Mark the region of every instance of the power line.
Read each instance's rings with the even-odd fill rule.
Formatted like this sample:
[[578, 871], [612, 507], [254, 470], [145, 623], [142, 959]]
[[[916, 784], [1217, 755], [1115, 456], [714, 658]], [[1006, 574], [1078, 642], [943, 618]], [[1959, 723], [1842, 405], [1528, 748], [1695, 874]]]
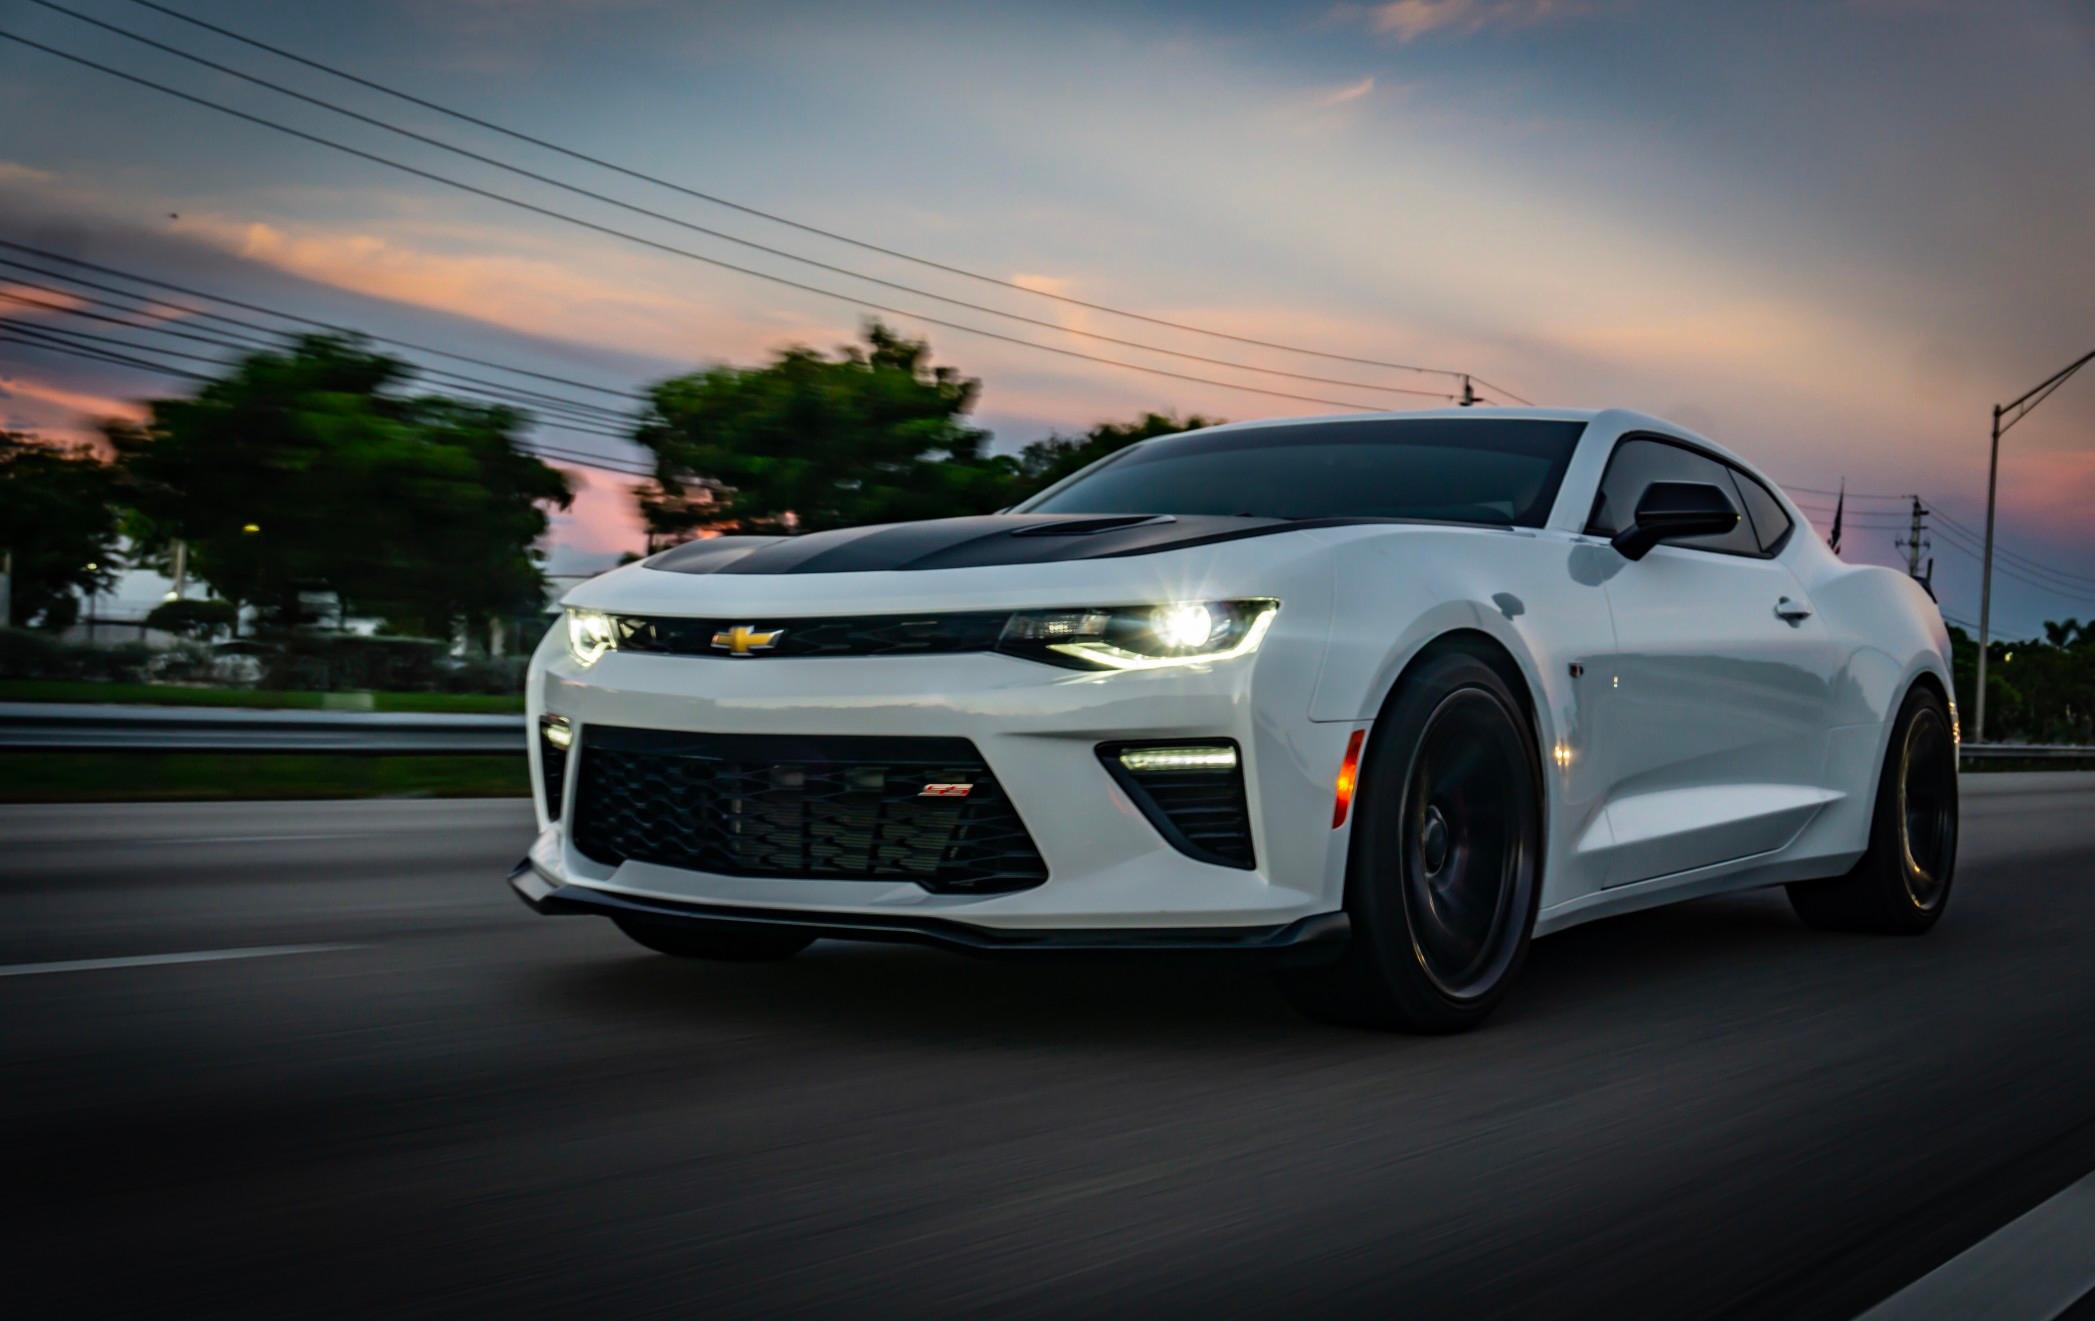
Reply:
[[1037, 342], [859, 298], [789, 278], [744, 267], [457, 180], [270, 120], [2, 30], [0, 37], [65, 60], [283, 134], [291, 136], [509, 206], [719, 268], [879, 312], [1064, 357], [1172, 379], [1273, 397], [1369, 412], [1380, 411], [1372, 405], [1267, 389], [1118, 360]]
[[[627, 399], [644, 399], [640, 393], [523, 368], [393, 337], [360, 331], [345, 326], [212, 293], [1, 238], [0, 246], [141, 284], [158, 286], [181, 294], [346, 335], [358, 335], [424, 353]], [[175, 303], [155, 293], [141, 294], [2, 257], [0, 263], [26, 269], [88, 287], [136, 298], [146, 296], [165, 306], [199, 316], [226, 318], [219, 314]]]
[[[193, 63], [397, 135], [562, 191], [761, 253], [906, 294], [1064, 334], [1212, 366], [1316, 384], [1417, 397], [1449, 398], [1446, 392], [1370, 383], [1273, 368], [1185, 351], [1070, 326], [882, 278], [715, 229], [490, 156], [296, 90], [69, 9], [50, 0], [32, 0], [36, 4]], [[833, 297], [853, 299], [850, 295], [831, 293]]]
[[[406, 364], [417, 371], [443, 380], [447, 387], [485, 396], [510, 406], [552, 412], [573, 421], [605, 426], [630, 425], [631, 418], [582, 404], [415, 364]], [[246, 337], [232, 339], [180, 330], [164, 325], [141, 325], [83, 310], [66, 308], [0, 291], [0, 299], [42, 308], [62, 315], [89, 319], [147, 333], [160, 334], [244, 353], [257, 351], [274, 352], [282, 345]], [[55, 326], [39, 328], [88, 340], [99, 340], [133, 350], [222, 364], [216, 359]], [[630, 440], [626, 432], [595, 429], [589, 433], [613, 439]]]
[[[2080, 582], [2095, 586], [2095, 578], [2053, 568], [2032, 557], [2006, 549], [1996, 542], [1994, 554], [1997, 558], [2019, 563]], [[1982, 540], [1982, 534], [1976, 530], [1936, 511], [1939, 520], [1964, 533], [1975, 541]]]
[[[208, 375], [82, 345], [73, 345], [57, 339], [45, 340], [23, 336], [18, 324], [0, 324], [0, 342], [82, 360], [137, 369], [152, 374], [209, 383], [218, 379]], [[597, 469], [621, 476], [647, 478], [654, 476], [652, 468], [636, 462], [629, 464], [563, 447], [530, 440], [518, 440], [516, 444], [520, 450], [574, 466]], [[554, 424], [549, 430], [590, 434]]]
[[[862, 240], [740, 203], [598, 157], [411, 94], [149, 0], [133, 0], [141, 6], [237, 42], [420, 107], [530, 145], [711, 204], [866, 251], [1020, 293], [1157, 326], [1248, 345], [1359, 365], [1451, 376], [1463, 374], [1447, 369], [1337, 354], [1291, 344], [1269, 341], [1161, 318], [1040, 289]], [[1529, 403], [1512, 392], [1479, 380], [1492, 390], [1524, 404]]]

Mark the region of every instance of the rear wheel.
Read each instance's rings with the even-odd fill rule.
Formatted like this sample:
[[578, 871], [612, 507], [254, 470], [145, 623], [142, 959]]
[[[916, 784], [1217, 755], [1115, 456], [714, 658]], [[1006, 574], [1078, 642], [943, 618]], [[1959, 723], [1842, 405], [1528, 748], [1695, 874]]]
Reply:
[[1788, 892], [1793, 908], [1807, 924], [1825, 929], [1907, 934], [1922, 934], [1937, 922], [1946, 906], [1954, 875], [1958, 824], [1957, 748], [1944, 702], [1933, 690], [1917, 687], [1908, 695], [1895, 722], [1875, 802], [1868, 851], [1844, 877], [1790, 884]]
[[1503, 999], [1527, 953], [1539, 896], [1542, 849], [1542, 789], [1534, 735], [1514, 691], [1495, 668], [1472, 654], [1449, 652], [1422, 662], [1369, 736], [1349, 855], [1346, 905], [1354, 932], [1337, 964], [1286, 974], [1283, 985], [1296, 1005], [1316, 1017], [1364, 1026], [1443, 1034], [1475, 1027]]
[[812, 943], [813, 937], [790, 930], [678, 921], [665, 921], [621, 915], [612, 920], [627, 937], [655, 952], [679, 957], [734, 962], [760, 962], [777, 961], [792, 957]]

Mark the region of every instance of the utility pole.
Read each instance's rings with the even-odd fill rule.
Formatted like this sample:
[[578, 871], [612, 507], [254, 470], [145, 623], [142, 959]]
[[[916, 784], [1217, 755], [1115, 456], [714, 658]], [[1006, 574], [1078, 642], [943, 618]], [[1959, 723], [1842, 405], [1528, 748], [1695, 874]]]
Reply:
[[1463, 374], [1461, 378], [1462, 384], [1462, 391], [1459, 401], [1459, 406], [1464, 407], [1474, 406], [1478, 401], [1471, 378], [1468, 374]]
[[1994, 542], [1999, 445], [2002, 434], [2023, 418], [2075, 373], [2095, 359], [2095, 350], [2091, 350], [2006, 405], [1996, 404], [1992, 410], [1992, 427], [1981, 592], [1980, 629], [1975, 700], [1974, 742], [1984, 742], [1988, 659], [1990, 641], [1990, 592]]
[[1922, 551], [1932, 544], [1925, 539], [1925, 521], [1928, 511], [1917, 495], [1911, 498], [1910, 522], [1907, 537], [1894, 543], [1906, 553], [1909, 576], [1917, 580], [1921, 579], [1920, 562]]

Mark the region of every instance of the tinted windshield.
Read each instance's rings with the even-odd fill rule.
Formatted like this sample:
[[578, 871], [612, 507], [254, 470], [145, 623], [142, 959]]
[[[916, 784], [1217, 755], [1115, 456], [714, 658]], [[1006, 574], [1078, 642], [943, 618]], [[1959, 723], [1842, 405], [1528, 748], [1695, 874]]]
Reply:
[[1238, 515], [1288, 518], [1381, 517], [1538, 527], [1546, 518], [1584, 422], [1481, 418], [1353, 421], [1249, 428], [1160, 438], [1133, 447], [1020, 506], [1027, 513]]

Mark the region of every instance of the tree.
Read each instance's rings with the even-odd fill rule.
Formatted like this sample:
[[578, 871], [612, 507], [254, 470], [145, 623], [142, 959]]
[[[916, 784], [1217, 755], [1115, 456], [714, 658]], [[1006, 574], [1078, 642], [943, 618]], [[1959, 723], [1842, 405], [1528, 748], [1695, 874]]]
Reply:
[[1039, 491], [1099, 459], [1139, 441], [1218, 424], [1218, 420], [1194, 415], [1182, 420], [1175, 416], [1150, 412], [1133, 423], [1099, 423], [1077, 437], [1057, 434], [1025, 446], [1018, 458], [1018, 477], [1013, 496], [1014, 501]]
[[929, 347], [872, 322], [864, 330], [865, 345], [846, 346], [833, 358], [796, 346], [759, 369], [720, 366], [655, 384], [634, 438], [656, 454], [656, 483], [640, 495], [650, 532], [676, 537], [701, 528], [812, 530], [985, 511], [1004, 503], [1016, 468], [1010, 460], [984, 454], [987, 433], [964, 422], [980, 383], [930, 361]]
[[154, 401], [145, 425], [109, 427], [139, 515], [137, 535], [147, 553], [163, 551], [177, 538], [188, 543], [190, 569], [230, 602], [255, 605], [279, 628], [301, 623], [301, 594], [331, 590], [346, 612], [383, 616], [392, 626], [439, 636], [540, 601], [544, 582], [534, 545], [547, 529], [547, 507], [565, 508], [572, 498], [564, 475], [518, 448], [525, 415], [510, 409], [406, 392], [412, 369], [355, 338], [313, 334], [278, 352], [253, 353], [190, 398]]
[[65, 447], [47, 443], [24, 433], [0, 431], [0, 554], [11, 555], [11, 605], [8, 622], [57, 631], [77, 619], [82, 594], [105, 590], [114, 585], [118, 538], [117, 478], [112, 469], [85, 446]]

